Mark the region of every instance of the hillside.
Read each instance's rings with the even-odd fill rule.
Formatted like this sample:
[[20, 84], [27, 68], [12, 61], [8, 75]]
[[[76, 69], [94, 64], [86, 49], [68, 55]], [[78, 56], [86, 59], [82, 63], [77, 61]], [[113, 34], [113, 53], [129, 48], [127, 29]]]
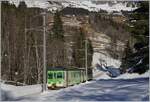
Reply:
[[[46, 12], [46, 30], [47, 58], [47, 66], [73, 66], [77, 67], [84, 68], [86, 59], [85, 51], [87, 46], [87, 58], [88, 66], [89, 70], [97, 70], [97, 65], [102, 66], [109, 66], [121, 69], [123, 69], [124, 72], [128, 70], [124, 69], [129, 67], [128, 71], [132, 71], [132, 66], [127, 67], [123, 64], [129, 62], [123, 62], [126, 57], [128, 57], [126, 53], [133, 53], [132, 57], [137, 54], [143, 57], [147, 55], [147, 49], [140, 48], [141, 52], [146, 52], [144, 56], [134, 49], [135, 47], [144, 46], [146, 45], [138, 45], [134, 46], [137, 40], [136, 38], [131, 35], [138, 32], [134, 29], [134, 25], [138, 19], [134, 20], [131, 14], [133, 10], [137, 8], [137, 2], [105, 1], [107, 2], [101, 1], [90, 0], [78, 1], [69, 1], [65, 0], [60, 2], [56, 1], [40, 1], [32, 2], [28, 0], [19, 3], [18, 4], [19, 0], [12, 0], [8, 2], [3, 0], [2, 11], [2, 39], [2, 58], [3, 56], [2, 66], [6, 66], [10, 71], [2, 70], [4, 79], [19, 81], [28, 80], [27, 83], [40, 83], [42, 79], [42, 49], [42, 45], [43, 41], [41, 33], [43, 20], [42, 16], [35, 17], [43, 12], [43, 7]], [[134, 62], [135, 65], [138, 65], [142, 59], [140, 57], [139, 60]], [[26, 31], [26, 28], [35, 28], [34, 31]], [[29, 70], [30, 74], [33, 70], [35, 72], [29, 75], [25, 75]], [[85, 40], [88, 40], [88, 44], [85, 48]], [[143, 27], [147, 26], [147, 22], [146, 25], [144, 19]], [[19, 79], [19, 78], [23, 74], [25, 78]], [[138, 9], [134, 12], [142, 11]], [[144, 57], [144, 61], [148, 61], [146, 56], [146, 60]], [[30, 78], [33, 76], [34, 81]], [[5, 75], [9, 73], [9, 76]], [[17, 78], [13, 78], [14, 75]], [[137, 25], [135, 27], [138, 27], [138, 23]]]
[[[47, 33], [47, 66], [68, 66], [85, 67], [85, 59], [83, 59], [85, 56], [84, 52], [85, 48], [85, 43], [81, 40], [88, 39], [91, 43], [91, 49], [88, 49], [88, 53], [91, 53], [91, 55], [88, 55], [88, 64], [89, 68], [95, 68], [96, 64], [106, 64], [110, 66], [119, 67], [121, 59], [124, 49], [125, 41], [127, 40], [128, 34], [123, 28], [124, 22], [124, 16], [120, 15], [114, 15], [100, 14], [96, 12], [90, 12], [82, 8], [65, 8], [60, 11], [62, 22], [64, 36], [63, 41], [59, 41], [56, 39], [54, 39], [54, 35], [52, 30], [54, 25], [51, 23], [55, 21], [54, 17], [55, 15], [54, 13], [48, 12], [46, 16], [46, 20], [48, 24], [47, 29], [48, 33]], [[39, 8], [30, 8], [25, 6], [29, 6], [22, 2], [17, 9], [14, 4], [9, 6], [13, 9], [6, 8], [10, 4], [5, 1], [5, 5], [1, 6], [3, 7], [2, 17], [3, 21], [2, 24], [6, 27], [2, 29], [3, 35], [2, 45], [3, 49], [2, 51], [3, 55], [2, 56], [6, 59], [3, 62], [2, 66], [7, 66], [10, 73], [12, 69], [16, 73], [20, 72], [16, 77], [16, 79], [11, 79], [15, 74], [13, 73], [8, 76], [4, 78], [12, 80], [17, 80], [22, 74], [22, 70], [29, 71], [36, 70], [34, 74], [38, 76], [32, 81], [35, 82], [37, 78], [39, 84], [41, 80], [42, 71], [41, 73], [42, 67], [42, 47], [39, 47], [39, 45], [42, 45], [41, 32], [29, 32], [31, 31], [26, 32], [24, 31], [25, 27], [29, 28], [32, 27], [36, 27], [37, 25], [41, 26], [42, 22], [42, 18], [38, 17], [33, 20], [32, 16], [38, 14], [43, 10]], [[8, 25], [11, 21], [11, 16], [13, 15], [13, 22], [17, 21], [17, 23], [12, 23], [12, 25]], [[6, 32], [10, 32], [16, 36], [12, 37], [9, 33], [5, 34]], [[7, 72], [2, 69], [4, 77]], [[4, 57], [6, 52], [9, 53], [8, 57]], [[99, 53], [99, 57], [95, 57], [95, 53]], [[11, 61], [12, 57], [16, 57], [16, 60]], [[12, 29], [7, 30], [11, 26], [15, 27]], [[26, 78], [22, 79], [18, 79], [21, 81], [27, 79]], [[5, 65], [8, 60], [9, 64]], [[30, 75], [23, 77], [29, 77], [33, 74]], [[8, 14], [10, 16], [3, 17]], [[9, 38], [10, 42], [6, 42]], [[19, 60], [20, 64], [16, 64]], [[35, 66], [31, 70], [30, 67]], [[13, 52], [18, 50], [18, 53]], [[61, 58], [57, 59], [58, 55]], [[15, 69], [10, 66], [15, 66]], [[28, 60], [33, 61], [29, 63]], [[110, 58], [112, 60], [106, 60]], [[5, 23], [7, 18], [7, 23]], [[33, 83], [29, 81], [28, 83]], [[7, 45], [8, 47], [3, 46]], [[12, 48], [12, 51], [9, 49]], [[7, 13], [7, 11], [11, 13]], [[12, 14], [16, 14], [16, 16], [14, 15]], [[25, 21], [25, 25], [23, 24]], [[123, 18], [123, 21], [122, 19], [119, 18]], [[12, 43], [10, 46], [11, 41]], [[19, 11], [16, 10], [19, 9]], [[65, 43], [62, 42], [65, 41]], [[116, 61], [116, 63], [113, 62]]]

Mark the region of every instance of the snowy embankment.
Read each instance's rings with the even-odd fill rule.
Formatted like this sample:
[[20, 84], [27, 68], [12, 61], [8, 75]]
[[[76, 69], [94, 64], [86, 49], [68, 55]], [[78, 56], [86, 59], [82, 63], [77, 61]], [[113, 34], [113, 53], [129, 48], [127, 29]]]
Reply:
[[41, 85], [35, 85], [21, 86], [17, 86], [5, 84], [1, 83], [1, 90], [0, 88], [1, 92], [1, 98], [0, 99], [3, 100], [12, 100], [18, 97], [27, 96], [25, 95], [30, 95], [34, 94], [39, 93], [43, 90], [42, 89]]

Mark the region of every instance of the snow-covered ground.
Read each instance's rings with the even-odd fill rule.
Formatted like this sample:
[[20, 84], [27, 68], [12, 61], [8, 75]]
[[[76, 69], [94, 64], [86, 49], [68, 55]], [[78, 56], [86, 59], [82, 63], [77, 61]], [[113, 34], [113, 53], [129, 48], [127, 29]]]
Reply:
[[16, 101], [52, 101], [50, 102], [57, 101], [148, 101], [149, 99], [149, 79], [147, 78], [139, 78], [137, 79], [120, 79], [98, 80], [92, 81], [78, 85], [73, 86], [66, 88], [58, 90], [50, 90], [46, 92], [38, 94], [28, 96], [12, 98]]
[[0, 88], [1, 95], [0, 100], [14, 100], [12, 99], [16, 98], [28, 95], [35, 94], [42, 92], [42, 86], [40, 84], [34, 85], [20, 86], [9, 85], [7, 84], [1, 83]]
[[15, 86], [2, 83], [1, 84], [0, 93], [1, 91], [1, 97], [0, 99], [4, 101], [4, 100], [11, 101], [9, 100], [18, 101], [110, 101], [144, 101], [142, 100], [147, 101], [149, 100], [149, 77], [150, 71], [148, 71], [145, 73], [140, 75], [138, 74], [132, 74], [126, 73], [114, 78], [109, 77], [106, 73], [100, 73], [103, 74], [99, 76], [100, 78], [95, 79], [95, 80], [84, 83], [82, 83], [78, 85], [72, 86], [58, 90], [49, 90], [43, 93], [40, 92], [42, 92], [42, 88], [41, 85], [37, 85], [19, 86]]

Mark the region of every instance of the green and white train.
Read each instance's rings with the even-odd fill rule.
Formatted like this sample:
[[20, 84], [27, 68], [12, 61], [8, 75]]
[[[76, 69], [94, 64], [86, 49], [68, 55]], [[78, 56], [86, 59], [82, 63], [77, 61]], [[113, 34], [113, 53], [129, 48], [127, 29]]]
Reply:
[[[57, 67], [50, 67], [52, 68], [48, 68], [47, 71], [47, 84], [48, 88], [64, 87], [66, 87], [77, 84], [81, 83], [86, 81], [86, 74], [85, 69], [73, 68]], [[93, 78], [89, 76], [88, 79], [89, 80], [90, 80]]]

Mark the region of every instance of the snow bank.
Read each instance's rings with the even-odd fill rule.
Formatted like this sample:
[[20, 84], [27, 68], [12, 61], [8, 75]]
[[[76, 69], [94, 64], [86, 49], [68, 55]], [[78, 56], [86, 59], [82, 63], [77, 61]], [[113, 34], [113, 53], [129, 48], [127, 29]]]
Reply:
[[24, 96], [38, 93], [42, 91], [42, 89], [41, 85], [37, 84], [39, 85], [35, 85], [21, 86], [16, 86], [5, 84], [2, 83], [1, 86], [1, 90], [0, 88], [1, 92], [1, 100], [7, 100], [14, 99], [15, 98]]
[[143, 74], [139, 75], [138, 73], [133, 73], [129, 74], [131, 73], [126, 73], [119, 76], [113, 79], [130, 79], [141, 78], [145, 78], [149, 77], [150, 73], [150, 70], [149, 70]]

